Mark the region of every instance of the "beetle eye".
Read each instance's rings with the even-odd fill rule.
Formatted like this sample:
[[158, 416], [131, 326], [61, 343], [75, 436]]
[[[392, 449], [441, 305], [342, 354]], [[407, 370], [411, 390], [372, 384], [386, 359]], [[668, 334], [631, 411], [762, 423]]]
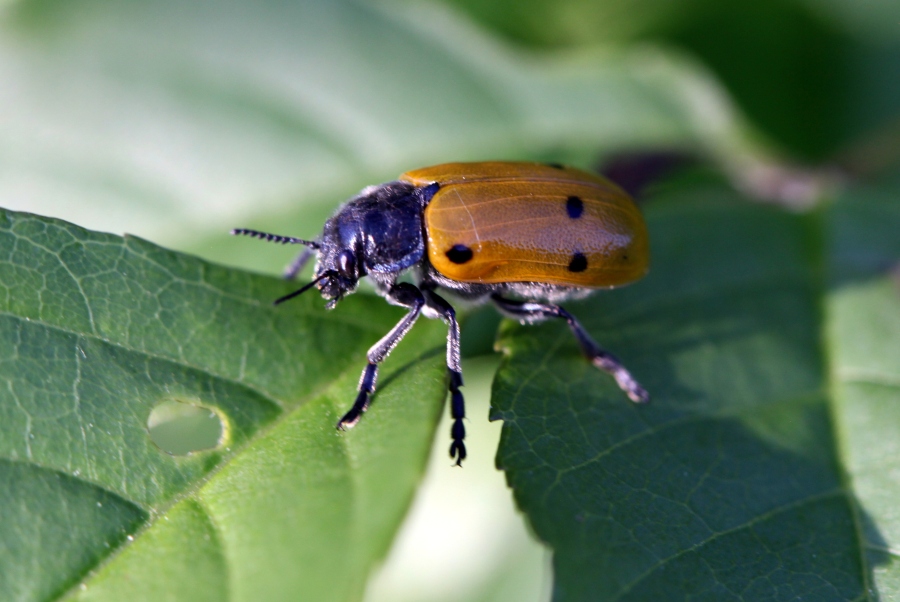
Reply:
[[338, 257], [338, 264], [341, 275], [347, 277], [351, 278], [355, 277], [355, 259], [351, 251], [347, 250], [343, 250]]

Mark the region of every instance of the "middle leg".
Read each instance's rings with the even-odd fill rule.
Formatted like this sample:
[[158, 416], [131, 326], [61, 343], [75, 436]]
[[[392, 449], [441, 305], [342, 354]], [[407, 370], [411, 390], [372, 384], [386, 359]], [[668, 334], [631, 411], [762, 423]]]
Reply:
[[450, 411], [454, 422], [451, 428], [452, 443], [450, 447], [450, 456], [456, 460], [456, 465], [460, 467], [467, 454], [464, 442], [465, 434], [465, 427], [463, 421], [465, 417], [465, 410], [464, 397], [459, 389], [463, 384], [460, 361], [460, 331], [454, 308], [447, 301], [432, 290], [426, 288], [423, 292], [427, 306], [442, 317], [448, 324], [447, 353], [447, 364], [449, 380], [449, 388], [451, 396]]

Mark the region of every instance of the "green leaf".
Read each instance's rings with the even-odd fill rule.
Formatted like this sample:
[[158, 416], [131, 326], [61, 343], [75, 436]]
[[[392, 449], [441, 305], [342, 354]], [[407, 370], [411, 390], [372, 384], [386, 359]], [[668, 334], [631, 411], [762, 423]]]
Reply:
[[[270, 302], [290, 290], [290, 284], [219, 267], [165, 250], [137, 238], [93, 233], [63, 222], [12, 212], [0, 213], [0, 341], [0, 376], [5, 384], [0, 399], [0, 466], [5, 484], [0, 517], [0, 591], [15, 600], [56, 598], [95, 571], [75, 597], [86, 600], [171, 599], [285, 599], [302, 595], [318, 600], [344, 600], [359, 596], [372, 563], [384, 555], [420, 477], [445, 394], [443, 354], [444, 327], [430, 320], [415, 329], [385, 364], [373, 411], [354, 432], [338, 433], [333, 426], [352, 401], [366, 350], [403, 315], [373, 296], [355, 295], [327, 314], [318, 295], [309, 295], [277, 309]], [[215, 449], [177, 456], [157, 448], [147, 431], [153, 408], [173, 401], [210, 409], [221, 419], [224, 433]]]
[[[0, 592], [13, 598], [180, 599], [291, 599], [301, 592], [317, 600], [358, 598], [369, 566], [383, 554], [418, 479], [443, 392], [443, 326], [423, 320], [385, 366], [376, 408], [353, 433], [338, 435], [331, 426], [352, 398], [365, 349], [403, 314], [358, 294], [327, 315], [312, 295], [276, 312], [268, 302], [289, 290], [284, 283], [218, 268], [138, 240], [89, 233], [57, 222], [10, 213], [0, 265], [4, 304], [0, 433], [7, 482], [0, 519]], [[0, 204], [64, 217], [96, 229], [133, 232], [222, 261], [274, 272], [279, 248], [222, 236], [230, 226], [256, 226], [302, 236], [313, 235], [340, 198], [413, 167], [441, 161], [493, 158], [552, 158], [590, 167], [601, 154], [624, 147], [668, 145], [698, 149], [729, 168], [760, 160], [756, 149], [716, 83], [689, 61], [651, 47], [558, 55], [530, 54], [501, 45], [438, 7], [407, 4], [384, 7], [339, 0], [286, 3], [59, 0], [21, 0], [0, 11]], [[225, 436], [221, 445], [185, 456], [168, 456], [165, 432], [180, 406]]]
[[691, 597], [720, 600], [891, 599], [897, 592], [895, 500], [900, 493], [894, 448], [900, 439], [900, 296], [896, 268], [900, 259], [900, 188], [853, 190], [832, 206], [813, 214], [798, 215], [743, 202], [718, 187], [693, 187], [658, 198], [646, 208], [653, 249], [653, 269], [644, 282], [572, 305], [573, 312], [605, 347], [621, 357], [654, 396], [650, 406], [631, 405], [609, 377], [583, 361], [565, 324], [504, 328], [500, 343], [507, 357], [494, 382], [493, 417], [505, 420], [498, 462], [539, 537], [554, 547], [554, 600], [659, 600]]

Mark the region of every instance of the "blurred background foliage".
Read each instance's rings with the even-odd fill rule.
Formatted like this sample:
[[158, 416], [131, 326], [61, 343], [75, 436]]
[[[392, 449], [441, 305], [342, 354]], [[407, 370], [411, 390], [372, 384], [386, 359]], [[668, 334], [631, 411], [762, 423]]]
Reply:
[[[900, 158], [900, 4], [893, 0], [765, 0], [727, 3], [714, 0], [477, 0], [350, 2], [119, 2], [112, 0], [8, 0], [0, 5], [0, 205], [62, 218], [93, 229], [132, 233], [222, 263], [276, 274], [292, 252], [222, 235], [237, 224], [311, 237], [338, 202], [365, 185], [390, 179], [406, 169], [447, 160], [545, 158], [593, 168], [620, 150], [682, 148], [723, 169], [734, 181], [747, 183], [760, 165], [794, 168], [869, 180], [896, 176]], [[371, 581], [368, 600], [542, 600], [548, 596], [550, 575], [545, 550], [531, 540], [491, 459], [499, 425], [484, 422], [495, 359], [480, 357], [468, 364], [472, 457], [465, 471], [447, 471], [440, 439], [421, 493], [386, 565]], [[482, 327], [469, 327], [470, 356], [479, 356], [490, 346], [496, 320], [478, 314]]]
[[677, 2], [642, 0], [635, 2], [580, 0], [499, 0], [490, 2], [455, 0], [456, 4], [491, 29], [517, 43], [545, 50], [612, 44], [663, 43], [691, 54], [713, 71], [751, 121], [787, 156], [811, 164], [835, 159], [854, 150], [854, 146], [882, 134], [882, 128], [900, 129], [900, 47], [897, 3], [886, 0], [859, 3], [847, 0], [762, 0], [755, 2], [718, 2], [714, 0], [688, 0]]

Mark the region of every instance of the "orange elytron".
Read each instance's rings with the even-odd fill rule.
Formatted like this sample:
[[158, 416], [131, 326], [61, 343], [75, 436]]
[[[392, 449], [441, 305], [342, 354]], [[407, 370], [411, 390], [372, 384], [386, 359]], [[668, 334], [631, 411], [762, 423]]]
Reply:
[[399, 179], [421, 187], [437, 181], [440, 186], [425, 208], [424, 215], [428, 260], [435, 269], [450, 280], [473, 283], [536, 282], [577, 287], [602, 288], [623, 285], [639, 279], [646, 273], [649, 262], [649, 247], [646, 226], [639, 210], [626, 193], [605, 178], [579, 170], [532, 163], [486, 162], [474, 164], [454, 163], [406, 172]]

